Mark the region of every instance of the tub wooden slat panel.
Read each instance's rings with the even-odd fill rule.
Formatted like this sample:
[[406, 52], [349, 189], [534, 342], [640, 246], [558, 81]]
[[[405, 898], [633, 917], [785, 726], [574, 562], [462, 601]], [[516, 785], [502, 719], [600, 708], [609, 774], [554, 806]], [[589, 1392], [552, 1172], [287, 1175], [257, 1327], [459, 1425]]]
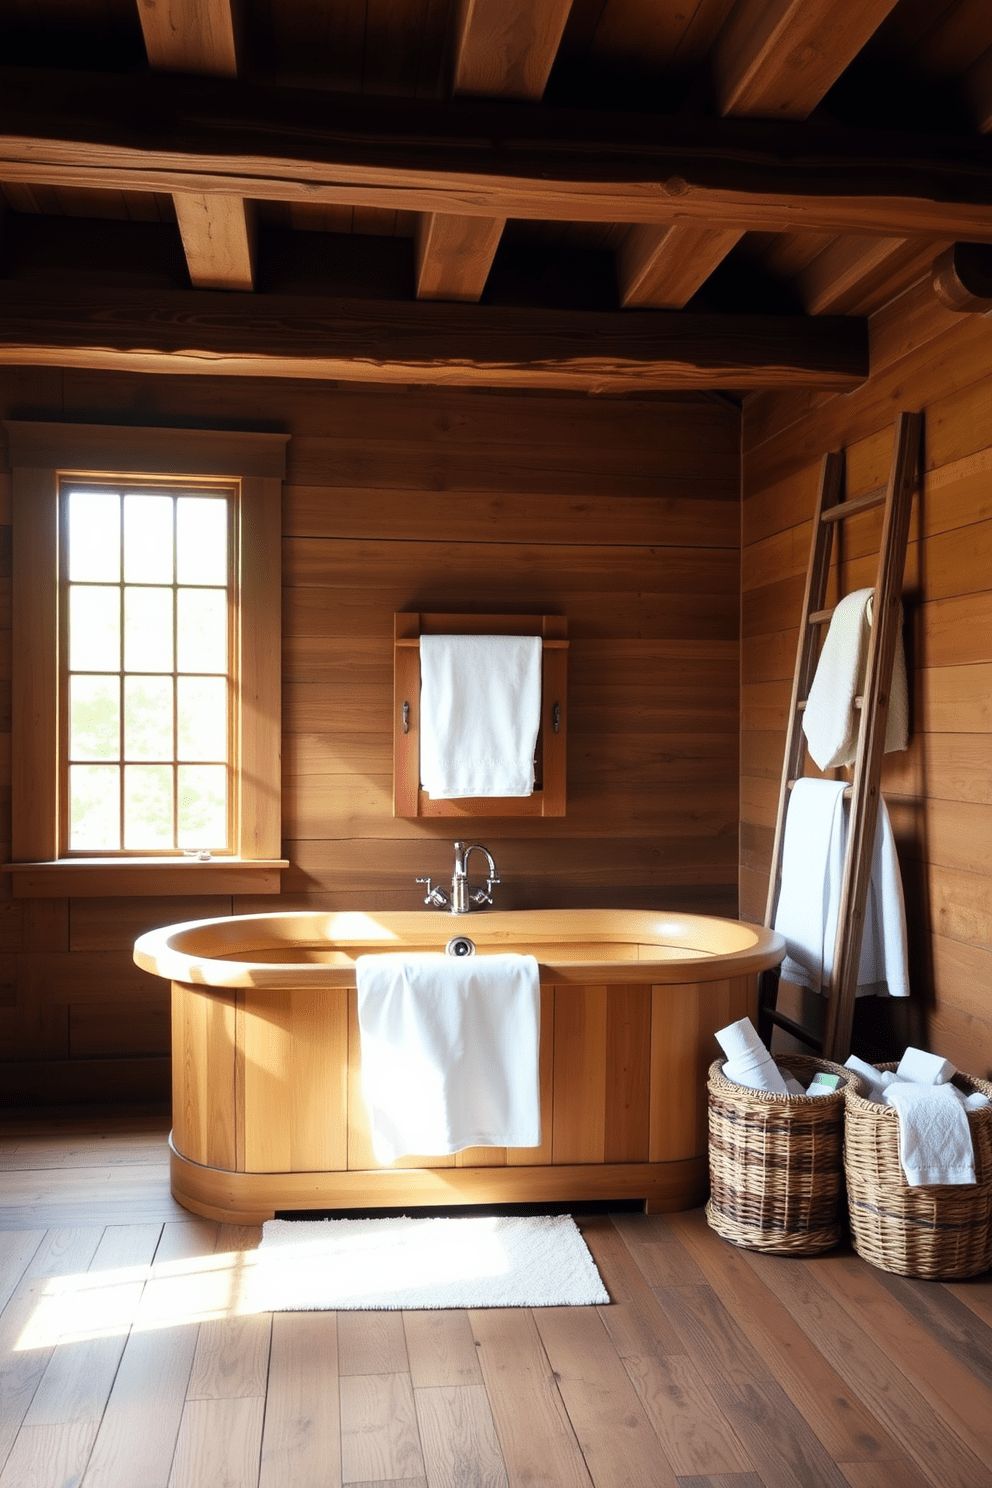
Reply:
[[567, 986], [556, 989], [553, 1108], [553, 1164], [600, 1163], [604, 1160], [606, 1076], [607, 986]]
[[338, 1169], [347, 1167], [347, 1102], [348, 1038], [347, 993], [345, 989], [312, 989], [283, 993], [253, 988], [245, 993], [244, 1070], [245, 1170], [255, 1172]]
[[174, 988], [173, 1041], [173, 1099], [175, 1140], [182, 1133], [181, 1149], [193, 1160], [207, 1166], [234, 1169], [238, 1165], [235, 1132], [235, 993], [216, 988], [200, 988], [190, 997], [186, 988]]
[[687, 1098], [687, 1081], [695, 1070], [699, 1033], [699, 984], [653, 985], [652, 999], [650, 1122], [649, 1161], [670, 1162], [691, 1156], [695, 1150], [696, 1120], [692, 1101]]
[[604, 1159], [607, 1163], [647, 1161], [649, 1153], [650, 1075], [651, 1053], [651, 986], [620, 985], [607, 988]]
[[542, 1144], [534, 1148], [506, 1148], [508, 1166], [541, 1166], [551, 1164], [553, 1156], [554, 1111], [553, 1104], [555, 1030], [555, 987], [541, 986], [541, 1014], [539, 1068]]

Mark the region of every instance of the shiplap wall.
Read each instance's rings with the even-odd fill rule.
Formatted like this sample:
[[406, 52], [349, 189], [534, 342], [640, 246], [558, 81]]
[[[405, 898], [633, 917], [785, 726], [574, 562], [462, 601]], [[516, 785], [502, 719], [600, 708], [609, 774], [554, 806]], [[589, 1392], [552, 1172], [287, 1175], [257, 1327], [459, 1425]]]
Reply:
[[[862, 389], [838, 399], [761, 395], [745, 408], [743, 436], [741, 914], [755, 919], [762, 916], [819, 461], [825, 449], [848, 447], [848, 494], [856, 495], [885, 481], [891, 459], [894, 412], [903, 408], [925, 412], [925, 470], [913, 509], [904, 593], [914, 728], [910, 750], [886, 757], [882, 782], [899, 847], [907, 902], [915, 1025], [931, 1047], [967, 1071], [987, 1077], [992, 1069], [992, 323], [940, 310], [927, 283], [907, 293], [872, 322], [874, 376]], [[878, 512], [845, 523], [839, 592], [872, 584], [880, 523]]]
[[[1, 369], [0, 408], [4, 417], [277, 429], [292, 433], [284, 508], [283, 824], [288, 868], [282, 899], [11, 900], [8, 877], [0, 881], [0, 1102], [136, 1099], [167, 1092], [168, 996], [165, 986], [133, 968], [129, 948], [144, 928], [212, 914], [303, 907], [417, 908], [416, 875], [450, 876], [453, 837], [484, 841], [499, 861], [501, 907], [661, 906], [736, 914], [739, 709], [739, 421], [733, 409], [708, 400], [605, 399], [29, 369]], [[391, 811], [392, 616], [395, 610], [564, 612], [570, 631], [568, 810], [564, 820], [492, 820], [476, 824], [394, 820]], [[3, 842], [9, 843], [9, 704], [2, 724]], [[4, 579], [0, 665], [9, 695], [9, 578]], [[4, 523], [9, 525], [9, 482], [3, 476]]]

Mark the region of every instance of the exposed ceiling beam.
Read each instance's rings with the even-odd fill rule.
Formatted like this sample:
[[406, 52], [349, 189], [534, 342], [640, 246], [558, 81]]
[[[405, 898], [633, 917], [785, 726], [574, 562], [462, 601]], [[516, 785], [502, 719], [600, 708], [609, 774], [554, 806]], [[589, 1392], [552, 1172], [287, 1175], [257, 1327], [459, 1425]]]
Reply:
[[505, 219], [469, 217], [435, 213], [419, 215], [416, 222], [415, 243], [416, 292], [418, 299], [477, 302], [482, 294], [505, 224]]
[[[136, 0], [149, 64], [158, 71], [233, 77], [238, 73], [232, 0]], [[235, 195], [223, 197], [179, 192], [173, 198], [191, 282], [195, 287], [231, 290], [252, 290], [254, 282], [254, 218], [250, 203]]]
[[501, 97], [522, 100], [537, 100], [543, 95], [573, 0], [462, 0], [459, 9], [454, 53], [453, 92], [457, 96]]
[[959, 242], [951, 245], [933, 262], [933, 288], [938, 299], [946, 308], [962, 313], [976, 313], [987, 314], [992, 312], [992, 250], [987, 245]]
[[409, 302], [323, 300], [286, 296], [134, 291], [104, 292], [0, 281], [0, 363], [129, 369], [140, 371], [616, 391], [683, 388], [811, 386], [843, 390], [860, 384], [868, 376], [867, 323], [855, 319], [716, 315], [698, 316], [667, 312], [572, 312]]
[[156, 70], [233, 77], [237, 72], [235, 30], [231, 0], [136, 0], [149, 61]]
[[896, 0], [739, 0], [717, 40], [712, 56], [712, 76], [717, 110], [724, 115], [802, 120], [807, 117], [894, 7]]
[[630, 229], [617, 253], [617, 276], [621, 303], [625, 308], [646, 307], [677, 309], [685, 304], [719, 265], [742, 236], [742, 232], [690, 225], [664, 227], [638, 225]]
[[[716, 40], [711, 60], [716, 107], [721, 115], [805, 119], [895, 4], [895, 0], [739, 0]], [[686, 304], [742, 236], [726, 237], [722, 254], [717, 237], [701, 246], [690, 228], [679, 227], [655, 245], [656, 263], [646, 252], [642, 229], [634, 228], [635, 242], [618, 256], [618, 278], [622, 304], [676, 307]], [[631, 263], [637, 264], [639, 273], [631, 275]]]
[[[457, 15], [452, 88], [454, 96], [469, 95], [535, 100], [542, 97], [573, 0], [462, 0]], [[475, 218], [442, 214], [423, 214], [418, 220], [416, 234], [416, 291], [418, 298], [477, 301], [482, 294], [505, 223], [505, 218]]]
[[667, 224], [778, 231], [808, 229], [896, 236], [919, 234], [992, 242], [992, 139], [842, 129], [822, 124], [686, 119], [561, 111], [503, 102], [444, 104], [257, 87], [232, 80], [110, 77], [0, 69], [0, 180], [242, 196], [258, 199], [323, 202], [476, 216]]
[[865, 299], [876, 299], [870, 309], [879, 308], [878, 291], [883, 284], [890, 286], [897, 282], [896, 276], [912, 281], [929, 266], [942, 244], [924, 240], [851, 236], [837, 238], [792, 278], [807, 313], [814, 315], [831, 314], [865, 314]]

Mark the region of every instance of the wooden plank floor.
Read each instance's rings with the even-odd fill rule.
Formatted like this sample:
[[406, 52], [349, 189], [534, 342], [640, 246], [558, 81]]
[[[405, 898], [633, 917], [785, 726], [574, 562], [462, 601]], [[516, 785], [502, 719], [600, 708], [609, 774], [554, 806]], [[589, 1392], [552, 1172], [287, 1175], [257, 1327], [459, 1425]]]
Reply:
[[713, 1235], [699, 1210], [676, 1216], [594, 1215], [579, 1220], [613, 1301], [605, 1308], [253, 1315], [238, 1309], [239, 1277], [260, 1231], [200, 1221], [175, 1204], [168, 1193], [165, 1118], [99, 1113], [82, 1118], [6, 1117], [0, 1130], [0, 1488], [491, 1488], [926, 1488], [992, 1488], [992, 1275], [956, 1284], [913, 1283], [866, 1266], [846, 1247], [809, 1262], [736, 1251]]

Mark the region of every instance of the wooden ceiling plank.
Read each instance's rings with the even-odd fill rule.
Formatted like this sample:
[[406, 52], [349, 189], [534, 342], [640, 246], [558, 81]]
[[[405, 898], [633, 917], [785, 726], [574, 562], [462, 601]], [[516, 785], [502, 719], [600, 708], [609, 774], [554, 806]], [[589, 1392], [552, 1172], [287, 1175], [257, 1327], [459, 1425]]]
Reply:
[[505, 226], [505, 219], [474, 218], [435, 213], [418, 215], [415, 237], [416, 292], [418, 299], [477, 302], [483, 292], [493, 259]]
[[[891, 9], [896, 0], [740, 0], [716, 38], [712, 54], [713, 82], [717, 111], [725, 116], [760, 116], [805, 119]], [[656, 263], [644, 259], [646, 239], [642, 228], [635, 228], [617, 261], [623, 303], [678, 308], [689, 300], [739, 240], [728, 236], [724, 254], [719, 258], [717, 237], [701, 250], [692, 229], [678, 227], [656, 242]], [[628, 291], [628, 260], [639, 263], [644, 288], [633, 298], [623, 298]]]
[[251, 291], [254, 283], [254, 218], [250, 202], [235, 196], [208, 196], [192, 193], [176, 193], [173, 198], [191, 283], [195, 288]]
[[982, 133], [992, 133], [992, 46], [975, 63], [964, 78], [964, 91], [969, 104], [976, 129]]
[[234, 21], [231, 0], [136, 0], [149, 63], [158, 71], [164, 71], [234, 77], [237, 73], [237, 57]]
[[903, 249], [905, 239], [901, 238], [866, 238], [847, 235], [835, 240], [793, 278], [808, 314], [843, 313], [846, 300], [855, 292], [866, 277]]
[[743, 236], [741, 231], [688, 226], [659, 227], [638, 224], [630, 229], [616, 255], [616, 266], [621, 305], [625, 308], [682, 308]]
[[712, 57], [714, 94], [718, 111], [727, 116], [805, 119], [893, 9], [897, 0], [740, 0], [718, 38]]
[[[156, 70], [235, 78], [238, 69], [234, 17], [231, 0], [136, 0], [149, 63]], [[234, 195], [222, 197], [182, 192], [174, 194], [174, 203], [191, 283], [198, 288], [250, 290], [254, 287], [255, 225], [250, 203]]]
[[459, 10], [454, 51], [453, 92], [455, 96], [501, 97], [535, 101], [543, 95], [573, 0], [462, 0]]
[[[571, 0], [461, 0], [456, 21], [452, 89], [454, 96], [502, 97], [536, 101], [542, 97], [571, 6]], [[505, 225], [505, 217], [479, 218], [433, 213], [419, 216], [415, 233], [417, 298], [468, 302], [480, 299]]]
[[791, 123], [599, 115], [499, 102], [463, 105], [314, 95], [301, 90], [158, 76], [137, 79], [0, 69], [0, 178], [16, 182], [243, 196], [258, 200], [311, 201], [474, 216], [692, 225], [769, 231], [806, 230], [992, 241], [992, 142], [982, 136], [915, 136]]
[[700, 316], [666, 312], [572, 312], [411, 302], [319, 300], [301, 296], [259, 296], [180, 292], [102, 291], [0, 282], [0, 364], [53, 365], [205, 374], [600, 390], [797, 386], [851, 388], [868, 377], [867, 323], [852, 319], [722, 315]]

